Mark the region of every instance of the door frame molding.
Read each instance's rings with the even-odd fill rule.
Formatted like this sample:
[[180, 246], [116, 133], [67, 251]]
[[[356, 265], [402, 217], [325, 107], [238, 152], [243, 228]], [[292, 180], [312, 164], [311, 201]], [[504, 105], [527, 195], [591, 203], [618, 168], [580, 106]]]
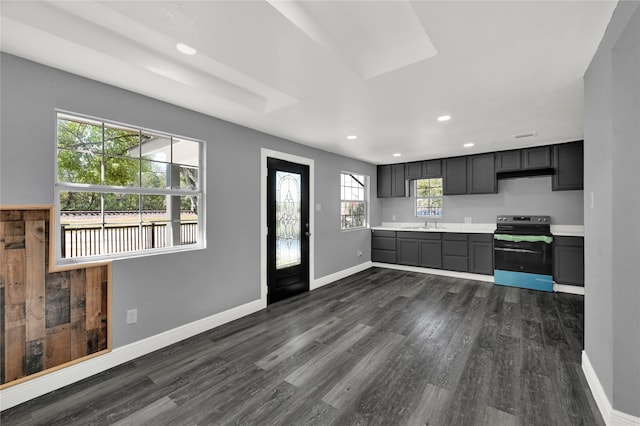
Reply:
[[315, 234], [314, 230], [315, 222], [314, 218], [315, 214], [314, 189], [314, 160], [308, 158], [269, 149], [261, 148], [261, 176], [260, 225], [261, 232], [260, 239], [260, 298], [266, 307], [268, 286], [267, 285], [267, 236], [268, 232], [267, 219], [267, 158], [273, 158], [309, 166], [309, 231], [311, 234], [309, 238], [309, 286], [311, 290], [315, 275], [314, 268], [315, 259], [314, 250]]

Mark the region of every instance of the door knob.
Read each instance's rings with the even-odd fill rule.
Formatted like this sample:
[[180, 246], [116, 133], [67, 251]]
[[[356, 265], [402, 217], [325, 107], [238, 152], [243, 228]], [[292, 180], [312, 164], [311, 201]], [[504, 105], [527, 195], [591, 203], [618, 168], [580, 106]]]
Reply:
[[305, 231], [305, 236], [309, 237], [311, 234], [311, 233], [307, 231], [306, 233]]

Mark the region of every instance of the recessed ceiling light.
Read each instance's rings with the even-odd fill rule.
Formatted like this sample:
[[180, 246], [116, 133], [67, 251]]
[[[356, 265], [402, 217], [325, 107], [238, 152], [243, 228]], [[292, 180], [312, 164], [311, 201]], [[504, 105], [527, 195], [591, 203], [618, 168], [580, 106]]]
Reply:
[[180, 52], [186, 55], [194, 55], [198, 52], [194, 48], [185, 44], [181, 43], [177, 43], [176, 45], [176, 49]]
[[348, 135], [346, 138], [349, 140], [353, 140], [357, 139], [357, 135]]
[[399, 157], [403, 154], [399, 153], [394, 153], [393, 156], [395, 157]]
[[474, 145], [474, 143], [465, 143], [463, 146], [467, 148], [469, 147], [473, 147]]
[[441, 122], [450, 120], [452, 117], [449, 115], [442, 115], [444, 116], [440, 116], [436, 119], [439, 121], [441, 121]]

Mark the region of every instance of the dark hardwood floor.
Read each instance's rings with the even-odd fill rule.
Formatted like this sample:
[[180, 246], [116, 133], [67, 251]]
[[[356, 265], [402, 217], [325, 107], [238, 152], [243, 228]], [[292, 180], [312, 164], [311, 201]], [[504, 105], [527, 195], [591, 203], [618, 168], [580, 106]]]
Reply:
[[317, 290], [272, 305], [262, 311], [184, 341], [3, 412], [0, 417], [3, 426], [28, 424], [57, 425], [192, 425], [229, 424], [264, 425], [303, 425], [312, 424], [357, 425], [603, 425], [580, 366], [583, 334], [583, 297], [510, 288], [483, 282], [373, 268]]

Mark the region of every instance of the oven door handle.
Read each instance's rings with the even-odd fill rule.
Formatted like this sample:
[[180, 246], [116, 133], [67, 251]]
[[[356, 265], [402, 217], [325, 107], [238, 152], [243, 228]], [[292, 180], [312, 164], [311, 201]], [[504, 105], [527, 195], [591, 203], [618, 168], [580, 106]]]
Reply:
[[514, 248], [494, 247], [494, 250], [497, 251], [515, 252], [524, 253], [532, 253], [536, 254], [541, 252], [540, 251], [525, 249]]

